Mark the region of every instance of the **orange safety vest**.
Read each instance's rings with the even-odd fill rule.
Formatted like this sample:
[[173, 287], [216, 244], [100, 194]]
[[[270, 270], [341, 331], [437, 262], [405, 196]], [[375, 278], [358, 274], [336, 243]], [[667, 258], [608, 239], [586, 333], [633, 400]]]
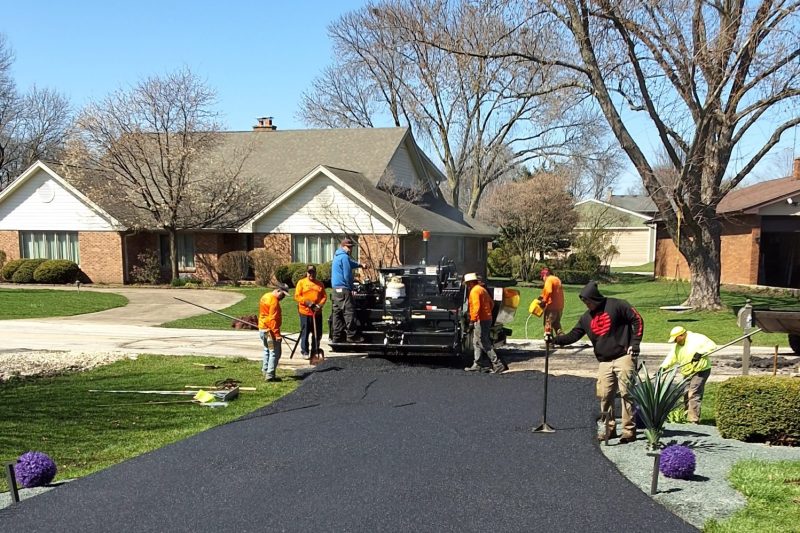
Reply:
[[557, 311], [563, 311], [564, 307], [564, 297], [562, 285], [560, 279], [554, 275], [548, 275], [545, 280], [542, 293], [539, 299], [545, 305], [547, 309]]
[[470, 318], [471, 322], [492, 320], [493, 302], [487, 290], [477, 283], [470, 291], [468, 298], [468, 305]]
[[259, 330], [269, 331], [276, 340], [281, 338], [280, 328], [282, 321], [280, 302], [276, 296], [271, 291], [263, 295], [259, 302]]
[[327, 300], [324, 284], [318, 280], [312, 280], [307, 277], [298, 280], [294, 294], [294, 298], [298, 303], [298, 310], [301, 315], [308, 316], [313, 316], [314, 314], [312, 310], [304, 305], [305, 300], [322, 307]]

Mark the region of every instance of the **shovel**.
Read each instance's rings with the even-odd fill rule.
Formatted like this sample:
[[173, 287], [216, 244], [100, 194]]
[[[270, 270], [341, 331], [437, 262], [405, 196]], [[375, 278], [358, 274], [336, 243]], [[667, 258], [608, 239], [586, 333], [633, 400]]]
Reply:
[[324, 352], [320, 347], [320, 342], [321, 340], [318, 334], [316, 322], [317, 311], [316, 310], [312, 318], [313, 338], [313, 342], [316, 346], [316, 353], [312, 353], [308, 363], [315, 366], [320, 364], [325, 361], [325, 356]]

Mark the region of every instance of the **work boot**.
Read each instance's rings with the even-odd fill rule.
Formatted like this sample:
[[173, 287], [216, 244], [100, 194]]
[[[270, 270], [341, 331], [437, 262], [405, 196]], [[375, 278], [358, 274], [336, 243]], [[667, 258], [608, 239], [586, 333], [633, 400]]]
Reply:
[[266, 374], [265, 382], [278, 382], [282, 381], [281, 378], [277, 377], [273, 374]]
[[476, 363], [473, 363], [473, 365], [464, 369], [465, 371], [472, 372], [482, 372], [486, 370], [485, 367], [482, 366]]
[[506, 371], [508, 370], [508, 368], [507, 364], [502, 361], [499, 361], [495, 366], [494, 364], [492, 372], [495, 374], [501, 374]]
[[623, 433], [622, 437], [619, 439], [620, 444], [624, 444], [631, 443], [636, 441], [636, 434], [634, 433]]
[[361, 343], [365, 340], [362, 336], [358, 335], [357, 335], [346, 339], [348, 343]]
[[[600, 443], [605, 441], [605, 433], [603, 432], [604, 433], [600, 433], [597, 435], [597, 439]], [[616, 439], [618, 435], [617, 434], [615, 430], [609, 433], [609, 440], [614, 439]]]

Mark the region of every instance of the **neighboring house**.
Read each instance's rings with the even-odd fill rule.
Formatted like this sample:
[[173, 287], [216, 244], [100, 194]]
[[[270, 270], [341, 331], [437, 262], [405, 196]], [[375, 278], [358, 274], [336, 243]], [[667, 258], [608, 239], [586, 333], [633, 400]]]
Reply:
[[[721, 283], [800, 288], [800, 159], [795, 159], [792, 176], [767, 181], [732, 191], [718, 205], [717, 214], [722, 220], [721, 249]], [[677, 250], [662, 223], [659, 222], [655, 264], [655, 276], [671, 278], [689, 279], [690, 275], [686, 260]]]
[[604, 201], [592, 199], [579, 202], [575, 206], [579, 214], [579, 220], [576, 232], [599, 232], [611, 234], [611, 242], [618, 252], [608, 258], [603, 258], [609, 266], [613, 267], [642, 265], [654, 261], [656, 236], [655, 228], [647, 223], [652, 219], [655, 206], [648, 197], [632, 196], [610, 196]]
[[[359, 260], [375, 265], [420, 263], [424, 258], [421, 230], [431, 231], [427, 262], [434, 263], [444, 256], [453, 259], [461, 270], [485, 273], [487, 245], [496, 234], [495, 228], [470, 218], [448, 205], [438, 191], [444, 176], [419, 148], [408, 128], [343, 129], [276, 131], [270, 119], [261, 119], [251, 132], [224, 132], [221, 151], [253, 146], [245, 164], [276, 198], [238, 229], [205, 228], [179, 233], [178, 246], [180, 273], [217, 281], [216, 260], [225, 252], [263, 247], [278, 253], [283, 261], [319, 263], [330, 261], [339, 241], [345, 235], [356, 239]], [[8, 260], [23, 257], [64, 258], [74, 260], [94, 283], [126, 283], [141, 251], [157, 252], [164, 271], [168, 272], [167, 234], [159, 231], [132, 231], [114, 218], [114, 207], [93, 199], [68, 179], [58, 163], [36, 162], [0, 194], [0, 249], [6, 252]]]

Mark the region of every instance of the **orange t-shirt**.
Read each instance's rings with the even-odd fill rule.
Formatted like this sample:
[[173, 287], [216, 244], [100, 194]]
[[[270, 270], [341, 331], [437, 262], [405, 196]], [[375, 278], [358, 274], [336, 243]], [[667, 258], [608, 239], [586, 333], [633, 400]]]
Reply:
[[271, 292], [263, 294], [259, 302], [259, 330], [269, 331], [276, 340], [281, 338], [280, 328], [282, 321], [280, 302], [276, 296]]
[[470, 321], [487, 321], [492, 319], [493, 302], [487, 290], [483, 287], [477, 284], [469, 291], [468, 302]]
[[548, 310], [560, 311], [564, 309], [564, 297], [562, 285], [560, 279], [554, 275], [548, 275], [544, 281], [544, 285], [540, 300]]
[[303, 302], [309, 301], [322, 307], [327, 300], [324, 284], [318, 280], [312, 280], [307, 277], [298, 280], [294, 294], [294, 298], [298, 303], [298, 310], [301, 315], [312, 316], [315, 314]]

